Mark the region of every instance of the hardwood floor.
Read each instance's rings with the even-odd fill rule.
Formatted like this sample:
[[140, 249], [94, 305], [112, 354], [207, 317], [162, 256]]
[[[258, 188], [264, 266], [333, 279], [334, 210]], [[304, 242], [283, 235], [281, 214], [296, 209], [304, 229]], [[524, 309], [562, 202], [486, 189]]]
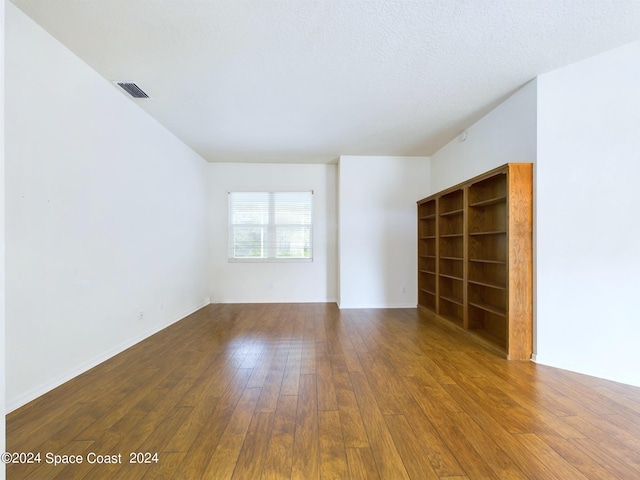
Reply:
[[[508, 362], [414, 309], [380, 310], [338, 310], [334, 304], [210, 305], [7, 416], [7, 447], [10, 452], [40, 452], [41, 463], [7, 466], [7, 479], [381, 479], [640, 479], [640, 389], [526, 362]], [[48, 465], [46, 453], [78, 456], [83, 463]], [[130, 464], [131, 453], [157, 453], [157, 463]], [[122, 464], [89, 463], [98, 459], [118, 460], [119, 453]]]

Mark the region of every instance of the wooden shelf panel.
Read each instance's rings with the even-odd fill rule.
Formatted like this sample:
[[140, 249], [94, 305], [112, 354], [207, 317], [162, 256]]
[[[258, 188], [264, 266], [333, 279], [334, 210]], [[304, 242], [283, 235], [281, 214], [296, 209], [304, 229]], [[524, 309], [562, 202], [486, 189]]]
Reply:
[[464, 283], [462, 278], [448, 276], [444, 276], [440, 274], [438, 278], [438, 313], [448, 317], [454, 319], [461, 324], [464, 317]]
[[438, 235], [442, 238], [453, 238], [458, 237], [462, 238], [464, 231], [464, 221], [463, 210], [457, 210], [459, 211], [451, 212], [441, 213], [438, 222]]
[[506, 235], [477, 235], [468, 237], [468, 254], [470, 259], [483, 259], [499, 261], [506, 261], [508, 251], [507, 244], [508, 244]]
[[506, 290], [507, 289], [507, 285], [489, 281], [490, 280], [475, 280], [469, 279], [468, 282], [470, 284], [478, 285], [486, 287], [498, 289], [502, 290]]
[[431, 214], [435, 214], [436, 210], [436, 199], [424, 199], [417, 202], [419, 215], [422, 216]]
[[490, 235], [495, 235], [504, 234], [508, 233], [504, 230], [498, 230], [494, 231], [485, 231], [469, 232], [469, 235], [471, 236]]
[[457, 305], [463, 306], [463, 300], [460, 298], [451, 297], [440, 295], [440, 299], [443, 300], [444, 300]]
[[431, 310], [435, 312], [436, 304], [436, 294], [428, 289], [423, 288], [418, 291], [418, 305], [422, 306]]
[[506, 170], [483, 178], [471, 181], [468, 188], [469, 205], [479, 206], [483, 205], [489, 205], [498, 203], [498, 199], [502, 198], [506, 199], [507, 193], [507, 183], [508, 179]]
[[456, 316], [444, 313], [440, 313], [439, 316], [443, 319], [458, 326], [460, 328], [462, 328], [463, 324], [463, 322], [462, 318], [456, 317]]
[[424, 215], [419, 217], [421, 221], [422, 220], [434, 219], [436, 218], [436, 214], [434, 213], [429, 213], [431, 214]]
[[506, 316], [493, 313], [492, 311], [481, 309], [470, 304], [468, 315], [469, 329], [475, 334], [479, 334], [491, 341], [496, 345], [506, 349], [507, 344], [508, 320]]
[[506, 309], [496, 306], [484, 303], [479, 302], [475, 302], [469, 301], [469, 305], [492, 313], [497, 315], [506, 317], [507, 314]]
[[486, 342], [492, 347], [497, 348], [500, 353], [506, 353], [506, 344], [505, 339], [491, 333], [483, 328], [479, 328], [475, 329], [469, 329], [481, 339]]
[[435, 224], [433, 225], [427, 225], [423, 223], [418, 227], [418, 238], [423, 239], [431, 238], [435, 238], [436, 236], [436, 229]]
[[470, 261], [468, 264], [468, 277], [469, 285], [486, 284], [487, 286], [507, 288], [507, 267], [506, 263], [497, 263], [475, 262]]
[[418, 260], [418, 270], [421, 272], [429, 272], [435, 274], [437, 265], [435, 254], [434, 256], [421, 255]]
[[459, 188], [443, 194], [439, 197], [438, 207], [440, 215], [447, 215], [462, 214], [464, 207], [464, 193], [463, 189]]
[[442, 217], [457, 215], [460, 215], [465, 211], [461, 208], [459, 209], [447, 211], [443, 211], [438, 214]]
[[464, 265], [463, 258], [459, 258], [441, 257], [439, 263], [439, 274], [443, 276], [459, 280], [462, 280], [464, 276]]
[[497, 264], [506, 265], [507, 262], [503, 260], [482, 259], [480, 259], [482, 258], [470, 258], [469, 261], [470, 262], [486, 263], [493, 264]]
[[508, 206], [504, 196], [502, 201], [498, 201], [494, 198], [471, 204], [468, 211], [467, 222], [469, 234], [485, 232], [507, 232], [508, 222]]
[[463, 278], [458, 276], [447, 274], [440, 273], [438, 277], [442, 277], [450, 279], [459, 281], [463, 281]]
[[440, 258], [464, 258], [464, 237], [461, 235], [457, 235], [452, 237], [440, 237], [438, 241], [439, 251]]
[[489, 206], [501, 203], [506, 202], [506, 196], [497, 196], [499, 197], [495, 197], [484, 200], [474, 202], [469, 204], [470, 207], [480, 207]]

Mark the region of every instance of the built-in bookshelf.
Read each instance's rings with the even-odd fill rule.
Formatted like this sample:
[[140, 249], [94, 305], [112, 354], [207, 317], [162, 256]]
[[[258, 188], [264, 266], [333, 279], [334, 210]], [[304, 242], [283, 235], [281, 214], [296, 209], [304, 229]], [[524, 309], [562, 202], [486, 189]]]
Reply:
[[438, 317], [474, 334], [487, 345], [513, 359], [525, 360], [531, 357], [532, 321], [532, 164], [511, 163], [503, 166], [424, 199], [418, 202], [418, 272], [418, 305], [435, 313]]

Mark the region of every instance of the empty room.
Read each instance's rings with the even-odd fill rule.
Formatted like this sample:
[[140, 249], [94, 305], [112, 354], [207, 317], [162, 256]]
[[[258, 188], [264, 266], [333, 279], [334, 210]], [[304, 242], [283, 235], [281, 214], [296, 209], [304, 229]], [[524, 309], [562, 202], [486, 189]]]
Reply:
[[640, 53], [640, 2], [636, 0], [423, 0], [226, 0], [0, 0], [2, 75], [2, 226], [0, 320], [0, 404], [6, 415], [0, 425], [0, 480], [31, 479], [640, 479]]

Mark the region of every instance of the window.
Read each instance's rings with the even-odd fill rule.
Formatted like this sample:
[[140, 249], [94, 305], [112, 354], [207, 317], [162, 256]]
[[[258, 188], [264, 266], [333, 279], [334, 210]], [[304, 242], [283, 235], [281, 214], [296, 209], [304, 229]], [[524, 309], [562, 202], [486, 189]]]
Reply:
[[260, 261], [264, 262], [275, 261], [312, 261], [312, 202], [313, 192], [229, 192], [229, 261]]

